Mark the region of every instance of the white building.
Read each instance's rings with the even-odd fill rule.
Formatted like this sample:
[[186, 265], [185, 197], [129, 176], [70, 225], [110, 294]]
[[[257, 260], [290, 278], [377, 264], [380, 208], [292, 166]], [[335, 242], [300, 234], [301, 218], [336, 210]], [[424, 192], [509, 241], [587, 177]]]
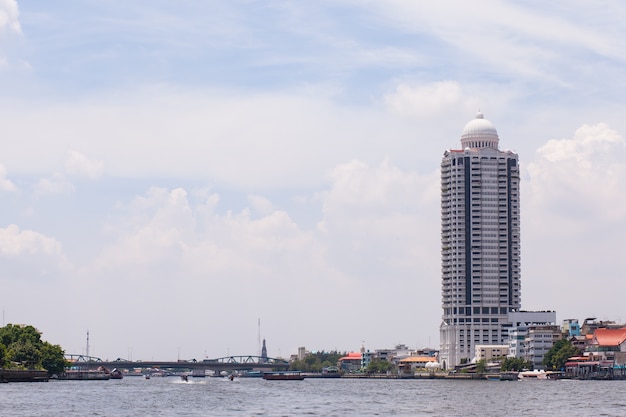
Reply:
[[532, 362], [535, 370], [544, 369], [543, 360], [546, 353], [551, 349], [555, 342], [561, 339], [562, 335], [560, 327], [556, 325], [548, 325], [544, 326], [533, 326], [528, 329], [528, 333], [524, 341], [525, 347], [525, 352], [523, 356], [524, 360]]
[[461, 139], [461, 150], [449, 150], [444, 153], [441, 165], [441, 204], [442, 296], [443, 318], [440, 330], [440, 361], [447, 370], [465, 360], [469, 362], [474, 356], [476, 345], [504, 345], [507, 340], [508, 313], [520, 309], [520, 230], [519, 173], [518, 155], [510, 151], [500, 151], [498, 147], [499, 138], [495, 127], [479, 113], [465, 126]]
[[474, 359], [477, 362], [481, 360], [490, 361], [493, 359], [501, 359], [506, 357], [509, 353], [509, 345], [478, 345], [478, 343], [475, 347], [475, 355]]
[[538, 326], [556, 325], [556, 311], [516, 311], [509, 314], [509, 322], [512, 324], [508, 331], [509, 357], [523, 358], [527, 357], [527, 352], [526, 339], [529, 333], [529, 329]]

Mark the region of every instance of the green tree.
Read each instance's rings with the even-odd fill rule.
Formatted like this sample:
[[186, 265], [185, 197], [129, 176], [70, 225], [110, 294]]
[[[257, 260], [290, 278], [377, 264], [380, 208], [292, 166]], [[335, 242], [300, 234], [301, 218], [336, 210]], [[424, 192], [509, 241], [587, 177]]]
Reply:
[[12, 343], [9, 347], [7, 355], [7, 359], [12, 362], [17, 362], [29, 369], [33, 369], [40, 365], [41, 357], [41, 353], [37, 347], [29, 340], [19, 340], [16, 342]]
[[6, 353], [6, 347], [2, 344], [0, 342], [0, 368], [4, 366], [5, 359]]
[[65, 368], [69, 365], [65, 358], [63, 349], [58, 345], [53, 345], [47, 342], [43, 342], [41, 349], [41, 364], [43, 368], [47, 370], [49, 375], [57, 374], [57, 375], [63, 372]]
[[486, 369], [486, 360], [484, 359], [482, 359], [476, 362], [476, 373], [482, 374], [480, 373], [485, 373]]
[[568, 358], [580, 355], [581, 353], [580, 349], [572, 345], [568, 339], [561, 339], [555, 343], [552, 347], [544, 356], [542, 363], [546, 368], [548, 370], [562, 370], [567, 362]]
[[32, 326], [22, 326], [9, 324], [4, 327], [0, 328], [0, 343], [7, 347], [16, 342], [29, 342], [36, 346], [41, 343], [41, 334]]
[[340, 353], [336, 351], [329, 352], [323, 351], [319, 351], [307, 354], [303, 360], [298, 360], [290, 362], [290, 370], [298, 370], [306, 372], [321, 372], [324, 367], [332, 366], [336, 366], [339, 359], [345, 355], [345, 353]]
[[50, 375], [56, 373], [61, 373], [67, 364], [65, 360], [64, 353], [60, 346], [51, 344], [42, 340], [40, 332], [32, 326], [23, 326], [8, 324], [0, 329], [0, 366], [4, 367], [13, 362], [30, 369], [46, 369]]
[[385, 360], [375, 358], [370, 361], [365, 371], [368, 373], [385, 373], [393, 368], [393, 365], [389, 362]]
[[521, 371], [525, 369], [529, 370], [533, 370], [533, 365], [531, 361], [526, 361], [522, 358], [506, 357], [501, 363], [501, 371]]

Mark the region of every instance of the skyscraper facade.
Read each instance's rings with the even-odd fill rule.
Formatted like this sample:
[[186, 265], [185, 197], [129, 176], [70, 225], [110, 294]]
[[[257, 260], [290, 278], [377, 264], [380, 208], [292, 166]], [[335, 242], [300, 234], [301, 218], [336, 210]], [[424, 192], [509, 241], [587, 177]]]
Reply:
[[447, 370], [473, 358], [476, 345], [506, 345], [509, 323], [508, 312], [520, 310], [520, 204], [518, 155], [510, 151], [499, 151], [499, 137], [494, 125], [478, 113], [475, 119], [466, 124], [461, 137], [461, 149], [445, 151], [441, 165], [441, 216], [442, 300], [443, 314], [440, 329], [440, 361]]

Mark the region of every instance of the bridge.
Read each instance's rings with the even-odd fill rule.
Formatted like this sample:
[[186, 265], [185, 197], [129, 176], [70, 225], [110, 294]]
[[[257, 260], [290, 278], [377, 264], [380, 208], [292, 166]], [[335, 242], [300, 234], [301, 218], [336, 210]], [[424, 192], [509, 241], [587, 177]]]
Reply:
[[96, 368], [102, 366], [109, 369], [117, 368], [122, 369], [147, 368], [155, 368], [173, 370], [211, 370], [216, 372], [227, 371], [243, 371], [258, 370], [260, 371], [285, 370], [289, 367], [289, 363], [285, 360], [281, 359], [255, 356], [231, 356], [214, 359], [206, 359], [201, 361], [191, 360], [165, 361], [131, 361], [119, 358], [113, 361], [104, 361], [96, 357], [82, 355], [66, 354], [66, 359], [72, 362], [74, 366], [79, 366], [85, 368]]

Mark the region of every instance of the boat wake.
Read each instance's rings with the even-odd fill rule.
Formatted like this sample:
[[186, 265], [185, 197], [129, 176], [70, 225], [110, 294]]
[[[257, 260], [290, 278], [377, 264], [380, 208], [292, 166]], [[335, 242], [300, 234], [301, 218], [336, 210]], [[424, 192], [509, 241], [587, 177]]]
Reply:
[[173, 384], [181, 384], [192, 385], [207, 384], [207, 381], [205, 380], [200, 380], [202, 381], [196, 380], [191, 379], [193, 378], [187, 378], [189, 379], [185, 380], [180, 379], [172, 381]]

